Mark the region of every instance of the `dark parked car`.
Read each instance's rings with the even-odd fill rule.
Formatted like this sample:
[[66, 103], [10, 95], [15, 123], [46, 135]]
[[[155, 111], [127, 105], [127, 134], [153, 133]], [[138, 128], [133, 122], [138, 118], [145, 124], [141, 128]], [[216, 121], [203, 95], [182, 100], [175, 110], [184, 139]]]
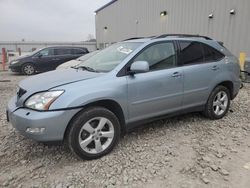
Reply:
[[35, 73], [36, 72], [43, 72], [52, 70], [56, 69], [56, 67], [63, 63], [64, 63], [73, 59], [75, 59], [85, 54], [89, 53], [88, 49], [83, 47], [73, 47], [62, 46], [58, 47], [49, 47], [34, 51], [30, 55], [26, 56], [20, 57], [10, 62], [9, 68], [10, 68], [12, 72], [19, 72], [27, 75], [31, 75]]

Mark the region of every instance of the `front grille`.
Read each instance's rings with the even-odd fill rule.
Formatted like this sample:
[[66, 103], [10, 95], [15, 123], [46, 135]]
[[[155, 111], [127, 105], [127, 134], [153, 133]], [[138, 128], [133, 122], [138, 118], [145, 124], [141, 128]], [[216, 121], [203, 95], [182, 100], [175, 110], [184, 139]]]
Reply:
[[18, 99], [22, 97], [27, 91], [21, 88], [18, 88], [17, 91], [17, 97]]

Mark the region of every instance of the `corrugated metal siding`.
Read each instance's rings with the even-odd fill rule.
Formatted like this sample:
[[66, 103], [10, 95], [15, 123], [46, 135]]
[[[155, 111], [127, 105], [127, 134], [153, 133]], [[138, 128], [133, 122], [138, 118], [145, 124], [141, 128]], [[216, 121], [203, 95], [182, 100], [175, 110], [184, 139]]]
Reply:
[[[164, 33], [181, 33], [207, 35], [217, 40], [223, 41], [226, 47], [227, 47], [236, 55], [243, 51], [250, 57], [250, 26], [249, 22], [250, 16], [250, 0], [118, 0], [118, 1], [98, 12], [96, 16], [96, 34], [98, 43], [111, 43], [123, 40], [124, 39], [139, 36], [147, 36], [158, 35]], [[160, 12], [166, 10], [169, 14], [165, 17], [160, 17]], [[230, 15], [229, 11], [232, 9], [236, 9], [236, 15]], [[214, 18], [209, 20], [208, 16], [210, 13], [214, 13]], [[108, 29], [104, 30], [105, 25]]]

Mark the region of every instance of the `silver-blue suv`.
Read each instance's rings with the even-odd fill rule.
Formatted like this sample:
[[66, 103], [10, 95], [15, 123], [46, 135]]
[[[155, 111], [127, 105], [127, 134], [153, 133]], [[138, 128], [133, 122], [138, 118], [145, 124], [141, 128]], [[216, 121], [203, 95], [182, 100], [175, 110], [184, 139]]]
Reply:
[[240, 70], [237, 59], [221, 44], [207, 37], [188, 35], [162, 35], [157, 37], [126, 40], [115, 44], [105, 49], [77, 66], [70, 69], [54, 71], [33, 76], [21, 81], [18, 86], [17, 95], [10, 100], [7, 110], [7, 118], [20, 133], [30, 138], [41, 142], [58, 141], [65, 141], [73, 152], [84, 159], [91, 159], [98, 158], [110, 152], [117, 143], [121, 134], [138, 125], [159, 118], [195, 111], [202, 111], [207, 118], [214, 119], [221, 119], [228, 111], [231, 102], [238, 94], [241, 83], [239, 78]]

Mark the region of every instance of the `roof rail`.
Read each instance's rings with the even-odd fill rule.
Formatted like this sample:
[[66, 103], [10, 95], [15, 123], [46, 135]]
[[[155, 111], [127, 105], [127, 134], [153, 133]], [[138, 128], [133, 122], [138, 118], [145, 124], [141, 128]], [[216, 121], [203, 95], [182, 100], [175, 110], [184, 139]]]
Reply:
[[224, 46], [224, 42], [220, 41], [216, 41], [222, 46]]
[[142, 39], [146, 37], [131, 37], [133, 38], [129, 38], [122, 41], [125, 41], [138, 39]]
[[155, 36], [150, 36], [138, 37], [134, 37], [123, 40], [124, 41], [132, 40], [141, 39], [151, 39], [156, 37], [158, 36], [153, 35]]
[[203, 38], [207, 40], [212, 40], [210, 37], [198, 35], [186, 34], [164, 34], [159, 36], [158, 36], [153, 39], [155, 39], [159, 38], [174, 37], [194, 37]]

